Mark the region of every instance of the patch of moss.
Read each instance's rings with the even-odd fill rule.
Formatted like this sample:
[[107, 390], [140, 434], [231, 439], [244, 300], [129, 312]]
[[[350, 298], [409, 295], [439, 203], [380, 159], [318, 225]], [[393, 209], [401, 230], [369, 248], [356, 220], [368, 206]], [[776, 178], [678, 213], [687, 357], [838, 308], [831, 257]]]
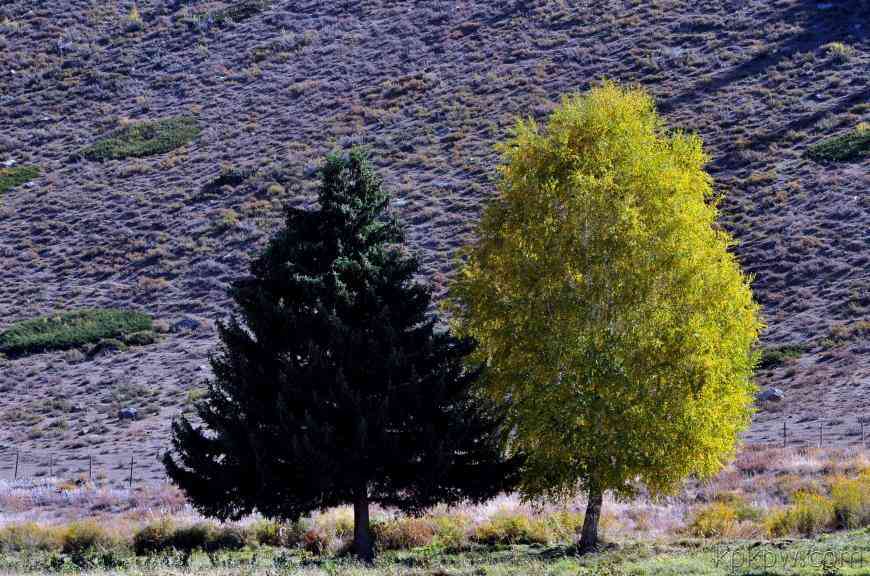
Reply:
[[144, 313], [126, 310], [108, 309], [87, 309], [23, 321], [15, 324], [0, 333], [0, 352], [12, 356], [19, 356], [53, 350], [62, 350], [82, 347], [108, 339], [122, 339], [127, 336], [152, 329], [152, 319]]
[[863, 123], [852, 131], [823, 141], [812, 146], [808, 149], [807, 154], [811, 159], [818, 161], [838, 161], [842, 162], [859, 160], [870, 154], [870, 126]]
[[195, 118], [183, 116], [163, 119], [155, 121], [132, 124], [116, 131], [107, 137], [84, 149], [78, 154], [82, 157], [91, 160], [100, 161], [133, 157], [145, 157], [171, 151], [187, 144], [199, 136], [201, 130]]
[[40, 167], [33, 165], [24, 165], [5, 168], [0, 168], [0, 194], [8, 191], [17, 186], [30, 181], [38, 177], [40, 173]]

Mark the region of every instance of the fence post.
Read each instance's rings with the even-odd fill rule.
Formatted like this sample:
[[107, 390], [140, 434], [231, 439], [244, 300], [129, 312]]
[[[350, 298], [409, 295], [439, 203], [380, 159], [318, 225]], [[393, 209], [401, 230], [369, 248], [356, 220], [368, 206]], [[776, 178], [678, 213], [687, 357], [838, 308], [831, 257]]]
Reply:
[[89, 462], [89, 475], [88, 473], [89, 482], [92, 482], [92, 455], [89, 454], [88, 458]]
[[818, 447], [822, 449], [823, 441], [823, 425], [821, 419], [819, 422], [819, 440]]
[[53, 455], [49, 455], [49, 478], [53, 477]]
[[861, 427], [861, 442], [862, 448], [866, 447], [865, 441], [865, 437], [864, 422], [863, 420], [860, 421]]
[[130, 490], [132, 490], [133, 477], [134, 463], [134, 459], [133, 455], [131, 455], [130, 466], [129, 487]]
[[783, 448], [787, 448], [787, 422], [784, 418], [783, 423]]
[[16, 456], [14, 474], [14, 480], [17, 480], [18, 476], [19, 467], [20, 453], [20, 449], [16, 449]]

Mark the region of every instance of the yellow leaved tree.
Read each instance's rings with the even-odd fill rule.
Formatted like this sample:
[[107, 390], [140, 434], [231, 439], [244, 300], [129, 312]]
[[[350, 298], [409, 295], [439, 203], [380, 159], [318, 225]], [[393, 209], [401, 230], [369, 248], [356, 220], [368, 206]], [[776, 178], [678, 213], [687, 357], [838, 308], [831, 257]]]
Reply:
[[729, 249], [733, 239], [716, 224], [717, 210], [701, 141], [696, 135], [667, 131], [646, 91], [606, 82], [584, 94], [565, 97], [543, 128], [531, 120], [517, 122], [511, 137], [499, 146], [502, 157], [497, 197], [486, 207], [473, 245], [467, 247], [447, 305], [458, 331], [479, 341], [475, 360], [486, 363], [485, 389], [506, 406], [510, 448], [527, 456], [521, 489], [527, 496], [558, 498], [584, 490], [589, 496], [580, 545], [582, 551], [596, 548], [603, 493], [610, 491], [618, 497], [630, 496], [641, 483], [656, 495], [672, 491], [688, 474], [711, 475], [732, 457], [739, 434], [748, 425], [754, 395], [752, 350], [761, 325], [747, 278]]

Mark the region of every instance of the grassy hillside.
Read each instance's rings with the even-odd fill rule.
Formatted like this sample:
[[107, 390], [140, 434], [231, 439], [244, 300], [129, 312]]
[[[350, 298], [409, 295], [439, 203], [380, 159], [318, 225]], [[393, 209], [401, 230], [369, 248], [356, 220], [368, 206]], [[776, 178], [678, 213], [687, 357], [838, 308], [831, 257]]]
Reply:
[[[71, 461], [69, 473], [81, 473], [87, 453], [99, 453], [109, 475], [124, 477], [122, 463], [133, 453], [159, 479], [155, 456], [167, 439], [167, 420], [199, 393], [215, 321], [226, 313], [226, 288], [276, 225], [282, 202], [308, 203], [317, 162], [332, 147], [368, 143], [390, 187], [429, 277], [442, 294], [455, 249], [468, 239], [482, 200], [493, 193], [493, 143], [504, 135], [517, 115], [542, 117], [560, 96], [606, 77], [643, 84], [654, 94], [671, 126], [700, 132], [708, 147], [727, 226], [741, 242], [734, 248], [750, 273], [768, 324], [766, 347], [793, 350], [761, 371], [760, 382], [784, 389], [785, 401], [760, 407], [749, 440], [777, 440], [787, 415], [791, 441], [817, 442], [819, 416], [824, 417], [825, 443], [854, 443], [870, 384], [867, 317], [870, 310], [870, 162], [860, 123], [869, 121], [870, 6], [862, 0], [796, 0], [609, 2], [605, 6], [567, 0], [430, 2], [245, 0], [240, 2], [143, 0], [134, 2], [63, 0], [52, 2], [10, 1], [0, 8], [0, 158], [40, 169], [31, 182], [3, 191], [0, 213], [0, 332], [19, 321], [88, 308], [131, 309], [149, 314], [167, 335], [154, 345], [87, 358], [69, 351], [18, 357], [0, 364], [0, 474], [11, 473], [11, 449], [28, 450], [35, 471], [56, 451]], [[147, 405], [136, 422], [117, 420], [117, 407]]]

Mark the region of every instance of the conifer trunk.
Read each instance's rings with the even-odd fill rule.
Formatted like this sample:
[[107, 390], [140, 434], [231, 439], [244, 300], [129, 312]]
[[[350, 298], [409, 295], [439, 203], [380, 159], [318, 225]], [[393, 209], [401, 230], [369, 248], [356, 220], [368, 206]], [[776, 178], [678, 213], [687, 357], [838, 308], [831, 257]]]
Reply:
[[363, 489], [358, 495], [354, 503], [354, 531], [353, 552], [359, 559], [367, 563], [373, 562], [374, 554], [373, 543], [370, 530], [369, 507], [369, 502], [367, 490]]
[[578, 548], [581, 554], [595, 551], [599, 546], [598, 530], [603, 498], [603, 494], [601, 490], [597, 488], [590, 488], [588, 496], [588, 501], [583, 524], [580, 542]]

